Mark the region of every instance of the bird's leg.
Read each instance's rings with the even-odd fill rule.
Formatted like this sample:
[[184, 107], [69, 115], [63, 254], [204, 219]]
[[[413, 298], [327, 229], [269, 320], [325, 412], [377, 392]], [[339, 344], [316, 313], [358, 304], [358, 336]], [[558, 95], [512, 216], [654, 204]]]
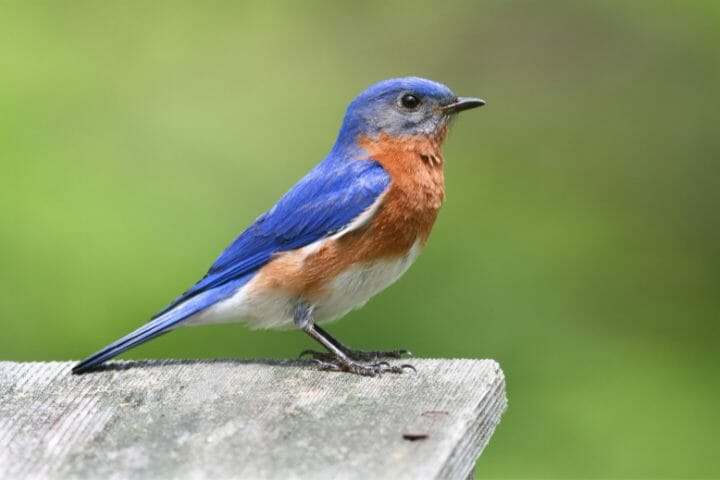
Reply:
[[295, 323], [304, 331], [326, 348], [330, 352], [319, 358], [314, 355], [314, 359], [322, 370], [335, 371], [343, 371], [366, 376], [375, 376], [384, 373], [403, 373], [405, 368], [415, 368], [409, 365], [392, 366], [385, 362], [365, 364], [359, 363], [350, 358], [338, 345], [343, 345], [326, 333], [326, 332], [315, 325], [312, 320], [312, 306], [302, 304], [297, 307], [294, 315]]
[[[386, 351], [369, 351], [355, 350], [343, 344], [319, 326], [315, 325], [315, 330], [322, 335], [349, 358], [356, 361], [371, 362], [383, 359], [390, 358], [400, 359], [405, 355], [409, 357], [413, 356], [409, 350], [401, 349]], [[299, 356], [310, 355], [316, 359], [327, 359], [329, 354], [321, 352], [317, 352], [312, 350], [304, 350]]]
[[363, 364], [352, 359], [333, 343], [332, 338], [321, 333], [316, 325], [310, 323], [304, 330], [311, 336], [331, 352], [322, 359], [318, 358], [314, 359], [322, 370], [335, 371], [343, 371], [366, 376], [375, 376], [384, 373], [403, 373], [405, 368], [415, 369], [410, 365], [393, 366], [385, 362]]

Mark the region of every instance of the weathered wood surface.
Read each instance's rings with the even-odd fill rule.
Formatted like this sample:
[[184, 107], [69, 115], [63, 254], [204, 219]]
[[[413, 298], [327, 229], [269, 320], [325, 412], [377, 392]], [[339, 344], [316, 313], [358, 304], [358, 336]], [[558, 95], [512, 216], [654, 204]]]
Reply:
[[[71, 362], [27, 363], [0, 362], [0, 479], [121, 478], [386, 478], [390, 479], [467, 478], [493, 432], [506, 406], [504, 375], [493, 360], [412, 360], [417, 372], [371, 378], [318, 371], [305, 362], [247, 361], [236, 360], [115, 362], [101, 371], [78, 376], [70, 374]], [[408, 435], [423, 438], [412, 441], [403, 437]]]

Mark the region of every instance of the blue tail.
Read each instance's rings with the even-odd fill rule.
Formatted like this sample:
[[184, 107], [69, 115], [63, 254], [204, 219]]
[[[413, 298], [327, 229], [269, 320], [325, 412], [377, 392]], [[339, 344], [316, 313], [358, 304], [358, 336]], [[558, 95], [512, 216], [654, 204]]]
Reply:
[[141, 327], [97, 352], [80, 362], [72, 368], [72, 372], [77, 374], [85, 372], [126, 351], [167, 332], [173, 327], [189, 317], [227, 298], [252, 277], [248, 275], [220, 287], [203, 292], [155, 318]]
[[72, 368], [72, 372], [76, 374], [85, 372], [118, 355], [132, 348], [156, 337], [168, 331], [170, 327], [183, 319], [168, 318], [172, 315], [166, 315], [148, 323], [142, 327], [116, 341], [80, 362]]

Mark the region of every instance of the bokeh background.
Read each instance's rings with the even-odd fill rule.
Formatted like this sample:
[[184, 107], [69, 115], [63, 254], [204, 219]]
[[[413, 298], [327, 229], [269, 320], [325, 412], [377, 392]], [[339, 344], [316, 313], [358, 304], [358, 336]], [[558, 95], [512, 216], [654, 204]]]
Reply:
[[[495, 357], [507, 375], [510, 406], [477, 471], [478, 477], [718, 477], [720, 257], [720, 93], [720, 1], [646, 1], [326, 2], [2, 2], [0, 17], [0, 358], [8, 360], [78, 359], [132, 330], [199, 278], [225, 245], [329, 151], [347, 102], [368, 85], [384, 78], [414, 74], [442, 81], [461, 94], [487, 98], [487, 107], [464, 114], [454, 127], [445, 149], [448, 198], [425, 253], [400, 282], [329, 329], [352, 346], [381, 349], [407, 346], [422, 357]], [[129, 352], [125, 357], [291, 357], [314, 343], [299, 332], [251, 332], [240, 324], [180, 330]]]

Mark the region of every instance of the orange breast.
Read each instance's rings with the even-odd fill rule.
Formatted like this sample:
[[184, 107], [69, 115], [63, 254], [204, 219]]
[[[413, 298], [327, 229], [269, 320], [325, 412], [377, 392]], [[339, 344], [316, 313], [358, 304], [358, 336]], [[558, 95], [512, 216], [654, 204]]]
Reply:
[[375, 221], [375, 243], [382, 245], [391, 253], [394, 245], [405, 252], [418, 237], [423, 245], [427, 240], [444, 198], [444, 189], [443, 158], [438, 142], [425, 137], [405, 138], [391, 138], [382, 134], [378, 139], [361, 138], [358, 143], [369, 153], [369, 157], [379, 162], [389, 174], [392, 180], [391, 186], [384, 199]]
[[440, 148], [440, 139], [430, 139], [426, 137], [406, 138], [398, 139], [382, 135], [378, 138], [360, 138], [358, 143], [368, 153], [368, 157], [380, 163], [391, 177], [391, 185], [385, 194], [374, 218], [364, 227], [323, 243], [319, 248], [308, 254], [301, 249], [280, 254], [262, 269], [253, 282], [253, 289], [282, 291], [295, 297], [311, 300], [322, 297], [324, 284], [353, 265], [405, 256], [418, 238], [422, 246], [426, 242], [444, 198], [443, 158]]

